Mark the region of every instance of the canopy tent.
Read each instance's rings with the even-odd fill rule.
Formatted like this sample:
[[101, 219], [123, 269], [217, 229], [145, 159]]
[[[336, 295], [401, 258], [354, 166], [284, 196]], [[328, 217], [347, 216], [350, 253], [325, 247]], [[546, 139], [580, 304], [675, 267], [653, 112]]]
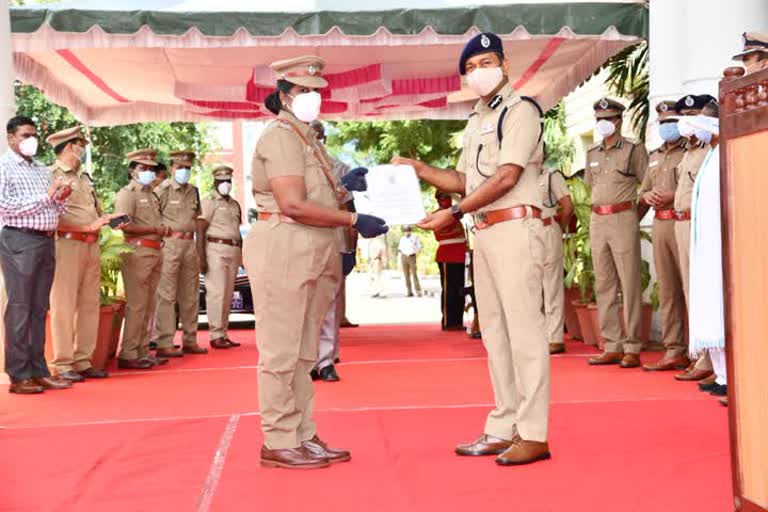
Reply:
[[262, 101], [274, 88], [275, 77], [268, 66], [271, 61], [307, 53], [322, 56], [328, 63], [325, 73], [331, 85], [324, 93], [323, 117], [335, 119], [461, 119], [467, 116], [474, 98], [461, 82], [456, 61], [466, 40], [483, 29], [500, 33], [510, 60], [510, 78], [521, 94], [535, 97], [546, 110], [587, 78], [612, 55], [647, 36], [648, 14], [643, 4], [599, 3], [521, 4], [455, 9], [398, 10], [365, 12], [326, 11], [313, 13], [110, 11], [66, 9], [11, 9], [13, 64], [19, 80], [39, 87], [49, 99], [70, 109], [83, 122], [96, 126], [160, 120], [189, 121], [224, 119], [257, 119], [268, 115]]

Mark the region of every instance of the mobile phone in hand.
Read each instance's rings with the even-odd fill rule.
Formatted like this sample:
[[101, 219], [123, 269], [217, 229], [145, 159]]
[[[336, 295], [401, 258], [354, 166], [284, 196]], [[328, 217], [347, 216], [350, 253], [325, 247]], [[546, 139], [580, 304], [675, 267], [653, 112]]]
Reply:
[[121, 225], [130, 223], [133, 221], [129, 215], [121, 215], [121, 216], [111, 219], [108, 224], [110, 228], [114, 229]]

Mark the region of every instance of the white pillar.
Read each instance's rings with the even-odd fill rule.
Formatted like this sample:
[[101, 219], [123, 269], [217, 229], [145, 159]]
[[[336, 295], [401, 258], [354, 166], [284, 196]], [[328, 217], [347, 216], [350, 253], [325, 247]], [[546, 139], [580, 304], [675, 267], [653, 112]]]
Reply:
[[13, 68], [11, 32], [10, 27], [10, 17], [8, 5], [8, 0], [0, 0], [0, 123], [3, 128], [0, 137], [0, 153], [4, 153], [7, 148], [7, 139], [4, 128], [7, 121], [14, 115], [16, 111], [14, 89], [13, 85], [15, 76]]

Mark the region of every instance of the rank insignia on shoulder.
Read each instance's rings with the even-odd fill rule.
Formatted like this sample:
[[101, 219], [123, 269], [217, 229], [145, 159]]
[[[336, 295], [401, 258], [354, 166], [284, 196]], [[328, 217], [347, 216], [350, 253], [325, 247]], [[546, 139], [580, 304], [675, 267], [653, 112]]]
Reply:
[[492, 98], [492, 99], [488, 104], [488, 105], [491, 109], [495, 109], [496, 108], [502, 103], [503, 99], [501, 95], [497, 95]]

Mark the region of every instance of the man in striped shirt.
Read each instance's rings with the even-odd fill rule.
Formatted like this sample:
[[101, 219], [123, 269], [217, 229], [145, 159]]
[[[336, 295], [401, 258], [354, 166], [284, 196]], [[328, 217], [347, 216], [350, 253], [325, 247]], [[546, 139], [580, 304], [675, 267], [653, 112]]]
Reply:
[[34, 159], [38, 144], [36, 127], [31, 119], [19, 116], [9, 120], [7, 124], [8, 150], [0, 159], [0, 259], [7, 295], [7, 304], [4, 316], [6, 353], [5, 369], [11, 380], [10, 393], [36, 394], [48, 389], [69, 388], [70, 384], [50, 375], [44, 356], [46, 315], [49, 308], [49, 297], [55, 269], [55, 247], [53, 238], [60, 214], [66, 210], [66, 201], [71, 189], [59, 180], [52, 181], [49, 169]]

